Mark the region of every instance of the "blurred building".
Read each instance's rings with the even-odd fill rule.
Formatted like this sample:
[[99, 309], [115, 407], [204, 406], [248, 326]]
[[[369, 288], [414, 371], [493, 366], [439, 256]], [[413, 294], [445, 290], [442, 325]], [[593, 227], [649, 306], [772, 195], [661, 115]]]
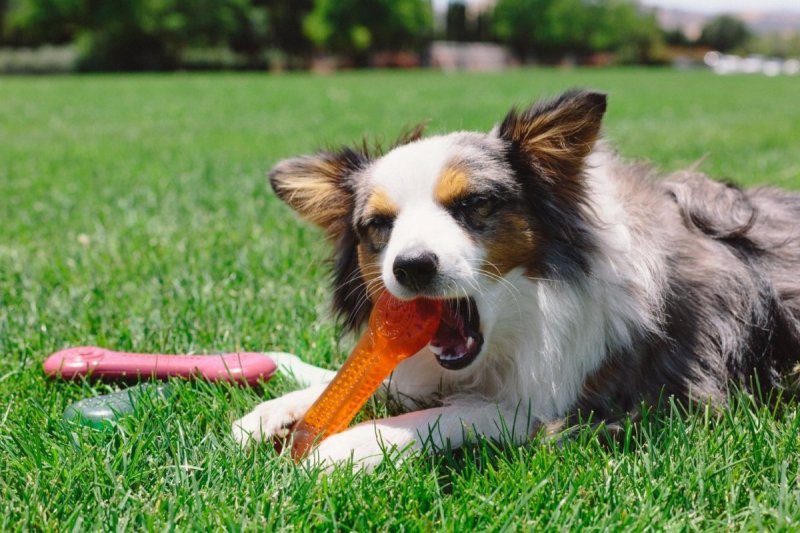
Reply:
[[505, 69], [512, 64], [512, 56], [506, 47], [492, 43], [476, 42], [460, 42], [436, 41], [431, 44], [430, 57], [430, 67], [439, 68], [445, 71], [496, 71]]

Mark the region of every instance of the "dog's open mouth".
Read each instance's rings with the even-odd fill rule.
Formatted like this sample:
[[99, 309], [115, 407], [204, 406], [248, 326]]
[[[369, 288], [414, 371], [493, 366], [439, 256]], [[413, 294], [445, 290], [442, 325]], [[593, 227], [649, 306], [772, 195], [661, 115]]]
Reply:
[[441, 366], [450, 370], [458, 370], [464, 368], [474, 361], [481, 350], [484, 340], [483, 336], [480, 330], [480, 318], [475, 301], [471, 298], [445, 300], [443, 314], [439, 328], [429, 344], [429, 348], [433, 352]]

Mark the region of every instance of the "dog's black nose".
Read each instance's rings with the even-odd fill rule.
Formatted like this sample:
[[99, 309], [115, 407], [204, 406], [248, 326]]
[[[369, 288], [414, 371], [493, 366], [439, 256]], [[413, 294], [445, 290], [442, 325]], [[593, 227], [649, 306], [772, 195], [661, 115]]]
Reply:
[[437, 273], [438, 265], [438, 257], [433, 252], [425, 252], [398, 256], [393, 263], [393, 273], [398, 283], [411, 290], [419, 290], [427, 286]]

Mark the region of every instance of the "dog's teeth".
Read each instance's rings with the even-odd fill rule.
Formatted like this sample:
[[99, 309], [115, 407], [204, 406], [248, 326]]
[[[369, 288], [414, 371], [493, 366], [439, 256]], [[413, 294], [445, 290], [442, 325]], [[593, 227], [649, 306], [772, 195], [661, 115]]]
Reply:
[[435, 346], [431, 344], [428, 345], [429, 350], [437, 356], [441, 356], [443, 352], [443, 347], [439, 346]]
[[471, 350], [472, 348], [475, 344], [475, 339], [471, 336], [467, 338], [466, 342], [466, 346], [467, 350]]
[[442, 353], [437, 353], [437, 358], [441, 361], [452, 361], [460, 359], [466, 354], [462, 353], [449, 353], [451, 352], [446, 353], [442, 351]]

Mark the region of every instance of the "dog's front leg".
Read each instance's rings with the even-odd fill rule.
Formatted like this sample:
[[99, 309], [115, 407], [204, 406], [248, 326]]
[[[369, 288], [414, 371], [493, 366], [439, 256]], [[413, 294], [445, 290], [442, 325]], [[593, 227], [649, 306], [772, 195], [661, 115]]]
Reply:
[[234, 438], [243, 446], [268, 440], [273, 437], [285, 438], [291, 425], [303, 417], [328, 384], [320, 383], [307, 388], [289, 393], [278, 398], [261, 403], [245, 416], [233, 423], [232, 429]]
[[525, 408], [509, 408], [493, 403], [471, 403], [464, 405], [452, 405], [413, 412], [390, 418], [370, 421], [359, 424], [350, 429], [328, 437], [312, 452], [306, 463], [310, 466], [320, 464], [329, 469], [336, 465], [350, 461], [358, 468], [371, 469], [385, 459], [401, 460], [412, 452], [420, 450], [434, 451], [448, 446], [456, 448], [478, 436], [515, 443], [526, 442], [539, 424]]
[[280, 352], [269, 352], [265, 354], [275, 362], [279, 372], [290, 377], [307, 388], [289, 393], [278, 398], [261, 403], [247, 415], [233, 423], [232, 429], [234, 438], [243, 446], [264, 441], [276, 436], [280, 438], [287, 436], [289, 427], [295, 422], [302, 418], [335, 375], [335, 372], [314, 366], [304, 362], [296, 355]]

